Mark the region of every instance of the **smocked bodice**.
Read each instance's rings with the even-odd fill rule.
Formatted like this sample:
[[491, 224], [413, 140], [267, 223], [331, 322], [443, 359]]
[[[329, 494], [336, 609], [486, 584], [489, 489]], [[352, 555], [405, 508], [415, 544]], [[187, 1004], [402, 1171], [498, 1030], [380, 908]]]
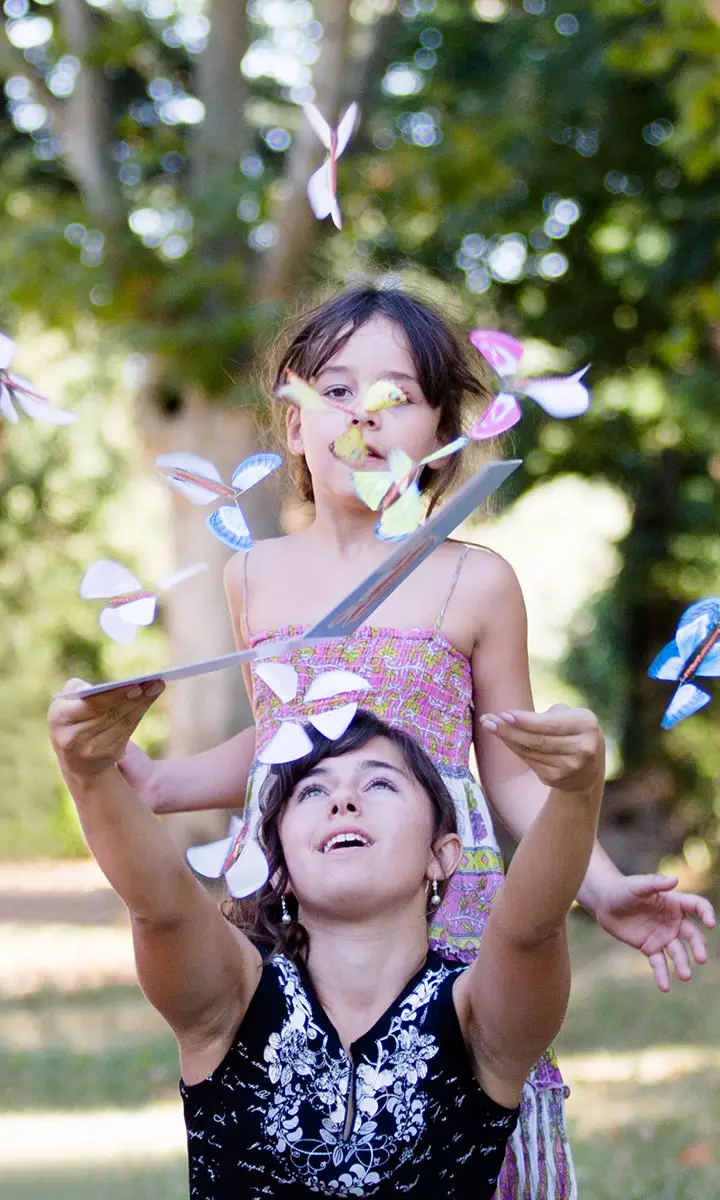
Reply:
[[[417, 739], [441, 770], [467, 770], [472, 736], [472, 692], [470, 662], [436, 629], [399, 630], [373, 626], [363, 626], [343, 640], [296, 648], [276, 660], [294, 666], [298, 676], [297, 697], [284, 704], [263, 681], [253, 668], [254, 713], [257, 732], [257, 750], [261, 750], [275, 733], [282, 719], [300, 719], [353, 699], [392, 726], [398, 727]], [[347, 669], [365, 678], [371, 689], [321, 703], [303, 704], [303, 697], [316, 677], [327, 670]], [[300, 627], [287, 627], [253, 636], [252, 645], [301, 633]]]

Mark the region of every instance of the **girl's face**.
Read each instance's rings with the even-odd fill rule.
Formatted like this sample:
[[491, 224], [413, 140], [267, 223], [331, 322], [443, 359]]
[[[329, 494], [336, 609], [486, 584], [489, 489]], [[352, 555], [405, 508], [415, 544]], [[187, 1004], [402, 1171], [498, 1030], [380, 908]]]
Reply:
[[[291, 452], [305, 457], [312, 479], [316, 501], [321, 494], [356, 500], [350, 477], [352, 469], [381, 470], [385, 468], [388, 451], [401, 448], [416, 462], [440, 446], [437, 433], [441, 410], [432, 408], [422, 392], [409, 348], [401, 327], [383, 317], [373, 317], [360, 327], [311, 382], [322, 395], [346, 405], [362, 420], [363, 437], [370, 453], [361, 467], [351, 467], [333, 454], [332, 444], [348, 426], [348, 416], [336, 410], [308, 411], [290, 406], [287, 417], [288, 445]], [[408, 402], [370, 414], [363, 414], [361, 404], [367, 389], [379, 380], [388, 380], [398, 384], [408, 396]]]
[[297, 784], [284, 809], [278, 830], [289, 875], [289, 887], [298, 899], [302, 917], [352, 919], [375, 916], [412, 906], [424, 911], [428, 879], [452, 874], [463, 850], [456, 834], [445, 835], [433, 848], [433, 813], [429, 797], [409, 770], [397, 745], [383, 737], [374, 737], [357, 750], [321, 761]]

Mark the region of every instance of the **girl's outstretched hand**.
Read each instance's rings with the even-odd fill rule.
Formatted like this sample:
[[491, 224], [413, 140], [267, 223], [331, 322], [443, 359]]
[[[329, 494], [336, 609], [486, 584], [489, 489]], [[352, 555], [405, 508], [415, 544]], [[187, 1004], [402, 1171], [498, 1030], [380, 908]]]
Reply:
[[546, 713], [515, 710], [484, 714], [479, 719], [480, 728], [498, 737], [548, 786], [571, 792], [584, 792], [603, 784], [604, 777], [605, 747], [604, 738], [597, 719], [591, 711], [586, 709], [573, 709], [561, 704], [552, 706]]
[[[50, 706], [48, 716], [51, 742], [63, 770], [75, 776], [89, 778], [103, 774], [119, 761], [125, 754], [130, 737], [147, 710], [164, 689], [164, 683], [158, 679], [142, 685], [135, 685], [124, 691], [105, 692], [83, 699], [68, 697], [55, 699]], [[66, 686], [66, 691], [86, 686], [82, 680], [73, 679]]]
[[688, 981], [692, 976], [691, 959], [700, 964], [707, 962], [707, 944], [700, 923], [708, 929], [714, 928], [715, 916], [712, 904], [705, 897], [675, 891], [678, 881], [677, 877], [656, 874], [621, 877], [603, 896], [595, 911], [598, 924], [614, 937], [641, 951], [648, 959], [658, 988], [664, 993], [670, 990], [670, 963], [679, 979]]

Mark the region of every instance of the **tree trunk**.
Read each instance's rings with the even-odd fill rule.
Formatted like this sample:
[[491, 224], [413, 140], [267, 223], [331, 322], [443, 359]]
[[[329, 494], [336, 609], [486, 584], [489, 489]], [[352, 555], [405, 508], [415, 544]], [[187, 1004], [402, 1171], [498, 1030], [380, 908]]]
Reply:
[[[171, 488], [173, 560], [178, 568], [200, 560], [208, 563], [208, 571], [168, 593], [164, 604], [165, 622], [171, 644], [173, 666], [220, 655], [235, 649], [223, 586], [222, 572], [232, 553], [205, 528], [205, 520], [213, 506], [200, 508]], [[255, 418], [248, 408], [229, 408], [207, 402], [207, 398], [194, 391], [185, 391], [176, 407], [162, 401], [162, 388], [157, 382], [140, 396], [140, 426], [147, 458], [153, 462], [159, 454], [183, 450], [193, 452], [213, 461], [226, 482], [241, 459], [258, 450], [259, 440]], [[247, 726], [252, 718], [240, 667], [191, 678], [169, 685], [168, 700], [171, 728], [167, 754], [173, 757], [191, 755], [218, 745]], [[277, 532], [277, 486], [273, 476], [244, 496], [242, 509], [255, 538], [264, 538]], [[175, 838], [186, 844], [214, 836], [227, 825], [227, 813], [221, 819], [207, 814], [187, 814], [173, 821]]]

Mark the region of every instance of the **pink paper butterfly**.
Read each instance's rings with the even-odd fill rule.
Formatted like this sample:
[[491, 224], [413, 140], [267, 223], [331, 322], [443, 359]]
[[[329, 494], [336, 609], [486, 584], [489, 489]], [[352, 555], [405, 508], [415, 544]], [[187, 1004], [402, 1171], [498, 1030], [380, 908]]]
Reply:
[[587, 410], [590, 400], [589, 392], [580, 381], [589, 367], [584, 368], [569, 377], [517, 378], [516, 374], [523, 354], [522, 344], [506, 333], [491, 330], [475, 329], [469, 335], [472, 343], [490, 364], [501, 379], [510, 379], [508, 390], [498, 394], [470, 431], [470, 438], [479, 441], [499, 436], [518, 423], [522, 416], [522, 410], [514, 393], [534, 399], [546, 413], [556, 418], [564, 419], [580, 415]]

